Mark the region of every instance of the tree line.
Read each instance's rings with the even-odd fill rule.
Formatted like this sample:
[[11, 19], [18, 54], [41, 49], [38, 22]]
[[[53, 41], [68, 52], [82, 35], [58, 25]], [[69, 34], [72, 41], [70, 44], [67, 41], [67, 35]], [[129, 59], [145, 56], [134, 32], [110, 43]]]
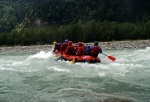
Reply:
[[34, 9], [34, 11], [32, 14], [32, 16], [28, 17], [32, 20], [35, 20], [37, 17], [49, 23], [50, 25], [55, 24], [63, 24], [74, 23], [78, 22], [78, 20], [85, 22], [92, 20], [99, 20], [103, 21], [106, 20], [111, 21], [115, 21], [120, 23], [125, 22], [139, 23], [140, 22], [148, 22], [146, 21], [150, 20], [150, 1], [148, 0], [122, 0], [124, 1], [118, 0], [75, 0], [48, 0], [50, 1], [45, 4], [40, 6]]
[[130, 39], [150, 39], [150, 29], [149, 31], [150, 25], [150, 0], [123, 0], [125, 1], [117, 0], [43, 0], [1, 0], [0, 3], [0, 45], [24, 45], [39, 44], [43, 44], [52, 43], [54, 40], [62, 42], [66, 38], [70, 39], [76, 42], [81, 41], [88, 42], [96, 40], [101, 41], [123, 40]]
[[30, 13], [32, 9], [35, 8], [39, 7], [39, 5], [41, 5], [51, 0], [43, 0], [45, 1], [41, 0], [1, 0], [0, 3], [0, 33], [3, 32], [8, 32], [14, 29], [15, 29], [15, 27], [19, 25], [25, 18], [29, 11]]
[[91, 42], [96, 40], [99, 41], [108, 41], [119, 40], [123, 40], [134, 39], [132, 40], [139, 39], [150, 39], [150, 22], [137, 24], [126, 22], [122, 23], [105, 21], [102, 21], [104, 22], [92, 20], [84, 23], [83, 23], [80, 21], [79, 21], [75, 24], [66, 24], [58, 26], [37, 27], [33, 28], [24, 28], [19, 31], [14, 29], [10, 32], [7, 32], [0, 34], [0, 45], [23, 45], [48, 44], [52, 44], [53, 41], [62, 42], [66, 39], [72, 40], [74, 42], [82, 41], [85, 42]]
[[[46, 22], [45, 24], [46, 26], [55, 25], [69, 24], [76, 23], [80, 20], [83, 22], [86, 22], [92, 20], [98, 20], [105, 21], [105, 20], [118, 22], [120, 23], [124, 22], [139, 23], [144, 23], [150, 20], [150, 1], [148, 0], [126, 0], [122, 1], [118, 0], [68, 0], [18, 0], [1, 0], [0, 3], [0, 32], [6, 32], [10, 31], [14, 29], [23, 21], [28, 17], [28, 21], [26, 21], [26, 26], [24, 27], [32, 27], [27, 25], [31, 25], [36, 28], [36, 24], [31, 24], [38, 19], [40, 19], [44, 22]], [[32, 13], [30, 12], [33, 11]]]

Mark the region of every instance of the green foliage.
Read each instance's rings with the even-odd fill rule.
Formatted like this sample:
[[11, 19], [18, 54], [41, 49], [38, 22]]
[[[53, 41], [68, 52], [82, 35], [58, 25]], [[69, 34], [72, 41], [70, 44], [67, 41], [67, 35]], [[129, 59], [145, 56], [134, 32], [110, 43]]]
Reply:
[[125, 0], [123, 1], [117, 0], [69, 0], [1, 0], [0, 3], [0, 32], [6, 32], [10, 31], [15, 28], [18, 24], [19, 23], [24, 22], [25, 25], [22, 27], [32, 27], [37, 25], [33, 23], [38, 19], [39, 19], [46, 23], [50, 26], [51, 25], [59, 25], [63, 24], [76, 23], [80, 20], [80, 21], [85, 22], [92, 20], [97, 20], [106, 21], [104, 20], [119, 22], [119, 23], [124, 22], [131, 22], [133, 23], [146, 22], [150, 20], [150, 10], [149, 12], [150, 6], [150, 1], [148, 0]]
[[[0, 9], [1, 7], [0, 12], [0, 32], [10, 31], [15, 28], [15, 26], [23, 20], [26, 14], [30, 8], [29, 3], [28, 5], [29, 0], [28, 2], [23, 0], [24, 1], [20, 0], [3, 0], [5, 1], [0, 1]], [[23, 7], [21, 6], [22, 4], [23, 6]]]
[[115, 40], [138, 39], [150, 39], [150, 29], [149, 31], [150, 26], [150, 22], [143, 23], [137, 24], [127, 22], [121, 23], [105, 21], [102, 21], [104, 22], [92, 20], [84, 23], [80, 22], [80, 21], [75, 24], [66, 24], [58, 26], [39, 27], [29, 28], [24, 28], [18, 31], [19, 30], [12, 30], [11, 33], [4, 33], [0, 34], [0, 45], [24, 45], [43, 44], [49, 44], [53, 42], [53, 41], [62, 42], [67, 38], [68, 39], [73, 41], [74, 42], [82, 41], [85, 42], [89, 42], [97, 40], [98, 41], [111, 41]]
[[43, 0], [45, 1], [41, 0], [1, 0], [0, 3], [0, 32], [5, 32], [6, 30], [6, 32], [10, 31], [15, 28], [16, 25], [17, 27], [17, 24], [22, 22], [28, 13], [30, 13], [30, 12], [33, 8], [38, 7], [38, 6], [43, 4], [51, 0]]
[[125, 0], [124, 1], [118, 0], [1, 0], [0, 3], [0, 45], [23, 45], [40, 44], [44, 44], [51, 43], [55, 40], [59, 42], [63, 42], [67, 38], [76, 42], [81, 41], [88, 42], [96, 40], [101, 41], [123, 40], [130, 39], [150, 39], [150, 0]]
[[104, 21], [106, 20], [111, 21], [115, 21], [120, 23], [123, 22], [130, 22], [134, 23], [144, 21], [142, 22], [147, 22], [150, 18], [150, 14], [149, 7], [150, 1], [146, 0], [140, 1], [142, 0], [125, 0], [123, 1], [117, 0], [76, 0], [49, 0], [49, 2], [34, 9], [32, 16], [28, 17], [32, 20], [33, 20], [38, 17], [45, 21], [49, 22], [50, 25], [55, 24], [60, 24], [77, 23], [80, 19], [82, 22], [86, 22], [92, 20], [99, 20]]

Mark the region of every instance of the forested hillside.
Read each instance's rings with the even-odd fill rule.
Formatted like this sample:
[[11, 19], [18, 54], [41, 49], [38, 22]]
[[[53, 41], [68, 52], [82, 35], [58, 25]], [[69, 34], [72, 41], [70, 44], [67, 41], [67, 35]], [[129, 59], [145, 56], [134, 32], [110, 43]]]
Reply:
[[43, 6], [44, 5], [42, 5], [35, 9], [34, 10], [32, 17], [34, 18], [37, 17], [41, 18], [43, 20], [47, 21], [51, 24], [52, 23], [59, 23], [57, 24], [66, 23], [73, 23], [78, 21], [79, 20], [83, 21], [84, 22], [91, 20], [99, 20], [104, 21], [104, 20], [120, 22], [131, 22], [135, 23], [140, 22], [144, 22], [150, 19], [150, 1], [148, 0], [51, 0], [51, 1]]
[[50, 43], [55, 40], [62, 41], [66, 38], [76, 41], [83, 40], [81, 41], [87, 42], [96, 40], [101, 41], [119, 40], [132, 39], [150, 39], [150, 1], [148, 0], [1, 0], [0, 3], [0, 46], [5, 44], [10, 45], [22, 44], [20, 45], [41, 44]]
[[26, 14], [29, 10], [30, 9], [30, 5], [29, 1], [31, 0], [1, 0], [0, 3], [0, 32], [10, 31], [18, 24], [16, 23], [20, 23], [24, 18]]
[[40, 5], [45, 4], [43, 3], [50, 1], [48, 0], [43, 0], [45, 1], [39, 0], [1, 0], [0, 3], [0, 32], [5, 32], [10, 31], [15, 28], [16, 25], [22, 22], [25, 17], [28, 13], [29, 12], [34, 8], [38, 7]]

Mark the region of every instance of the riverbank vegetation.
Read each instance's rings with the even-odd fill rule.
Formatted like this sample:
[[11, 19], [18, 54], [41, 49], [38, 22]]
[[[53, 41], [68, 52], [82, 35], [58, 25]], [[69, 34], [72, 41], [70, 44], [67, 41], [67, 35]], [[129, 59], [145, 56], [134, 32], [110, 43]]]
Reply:
[[117, 0], [111, 1], [113, 0], [53, 0], [45, 0], [43, 3], [42, 0], [32, 0], [34, 1], [26, 0], [2, 0], [0, 4], [0, 34], [0, 45], [23, 45], [44, 44], [48, 44], [54, 41], [62, 42], [67, 38], [75, 42], [80, 41], [86, 42], [90, 42], [95, 40], [100, 41], [125, 40], [146, 39], [150, 39], [150, 10], [149, 12], [150, 6], [149, 7], [150, 1], [146, 0], [127, 0], [123, 1]]
[[141, 39], [150, 39], [150, 22], [145, 23], [141, 24], [128, 23], [128, 22], [121, 23], [104, 21], [103, 22], [99, 21], [88, 21], [90, 22], [83, 23], [79, 22], [75, 24], [69, 24], [58, 26], [37, 27], [31, 28], [24, 28], [19, 31], [15, 30], [12, 30], [11, 33], [4, 33], [0, 34], [0, 44], [3, 45], [5, 44], [10, 45], [21, 45], [40, 44], [46, 44], [51, 43], [54, 41], [62, 42], [63, 40], [67, 38], [72, 40], [75, 42], [79, 41], [88, 42], [96, 40], [101, 41], [123, 40], [127, 40], [132, 39], [132, 40]]

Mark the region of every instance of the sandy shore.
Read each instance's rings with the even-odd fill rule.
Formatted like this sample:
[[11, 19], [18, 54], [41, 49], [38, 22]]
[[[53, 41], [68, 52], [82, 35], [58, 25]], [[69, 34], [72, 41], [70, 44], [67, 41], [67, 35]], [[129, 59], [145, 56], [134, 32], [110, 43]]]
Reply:
[[[150, 40], [130, 40], [126, 41], [119, 41], [103, 42], [99, 42], [99, 46], [100, 45], [102, 49], [121, 49], [132, 48], [136, 49], [139, 48], [143, 48], [150, 47]], [[53, 47], [54, 46], [50, 44], [48, 45], [40, 45], [24, 46], [16, 46], [4, 47], [0, 47], [0, 52], [35, 52], [44, 51], [48, 51], [52, 49]], [[91, 43], [86, 43], [91, 45], [93, 44]]]

